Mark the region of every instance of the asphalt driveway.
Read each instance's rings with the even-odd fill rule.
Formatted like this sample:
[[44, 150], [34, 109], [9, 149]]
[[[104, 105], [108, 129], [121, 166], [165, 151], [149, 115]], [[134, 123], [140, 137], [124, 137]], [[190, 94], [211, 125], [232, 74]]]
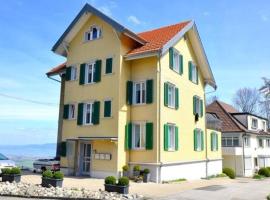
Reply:
[[259, 180], [255, 180], [247, 178], [239, 178], [229, 184], [217, 184], [209, 186], [201, 187], [194, 189], [183, 191], [176, 194], [171, 195], [164, 197], [158, 198], [156, 199], [163, 200], [167, 199], [174, 200], [264, 200], [269, 193], [270, 195], [270, 179]]

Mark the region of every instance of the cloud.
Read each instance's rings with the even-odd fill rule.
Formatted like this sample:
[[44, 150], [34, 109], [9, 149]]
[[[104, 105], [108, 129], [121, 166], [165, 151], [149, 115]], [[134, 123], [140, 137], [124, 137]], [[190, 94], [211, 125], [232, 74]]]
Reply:
[[139, 25], [143, 23], [136, 17], [137, 16], [132, 15], [131, 14], [128, 18], [128, 21], [136, 25]]
[[109, 16], [112, 16], [112, 12], [110, 8], [111, 7], [106, 6], [105, 6], [98, 7], [99, 10], [105, 14]]

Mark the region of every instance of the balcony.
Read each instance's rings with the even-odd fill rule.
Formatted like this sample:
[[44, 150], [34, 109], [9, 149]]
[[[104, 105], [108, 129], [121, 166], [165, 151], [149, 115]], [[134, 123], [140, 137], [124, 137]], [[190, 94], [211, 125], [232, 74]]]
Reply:
[[238, 147], [222, 147], [222, 155], [242, 155], [243, 151], [242, 147], [240, 146], [236, 146]]

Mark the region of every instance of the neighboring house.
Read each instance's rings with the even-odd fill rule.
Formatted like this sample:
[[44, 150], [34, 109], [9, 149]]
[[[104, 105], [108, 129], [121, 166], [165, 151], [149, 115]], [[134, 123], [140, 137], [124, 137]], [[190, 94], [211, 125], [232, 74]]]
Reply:
[[223, 167], [228, 167], [233, 168], [238, 176], [250, 176], [254, 173], [260, 168], [270, 166], [270, 134], [267, 125], [267, 119], [253, 114], [247, 113], [243, 113], [239, 112], [232, 106], [227, 104], [220, 101], [214, 101], [213, 103], [207, 106], [207, 112], [216, 115], [222, 122], [221, 130], [222, 132], [222, 147]]
[[221, 140], [220, 132], [206, 128], [205, 111], [205, 94], [204, 89], [207, 84], [215, 88], [216, 85], [194, 22], [188, 21], [137, 34], [134, 33], [94, 8], [87, 3], [54, 46], [52, 51], [67, 58], [67, 62], [46, 73], [51, 78], [58, 73], [61, 77], [61, 93], [59, 115], [58, 144], [58, 152], [61, 157], [61, 168], [70, 174], [83, 175], [102, 178], [109, 175], [120, 176], [124, 165], [129, 165], [131, 170], [134, 165], [139, 165], [143, 168], [149, 168], [151, 172], [151, 180], [157, 182], [181, 178], [196, 179], [210, 175], [221, 173], [222, 167], [221, 150], [220, 146]]

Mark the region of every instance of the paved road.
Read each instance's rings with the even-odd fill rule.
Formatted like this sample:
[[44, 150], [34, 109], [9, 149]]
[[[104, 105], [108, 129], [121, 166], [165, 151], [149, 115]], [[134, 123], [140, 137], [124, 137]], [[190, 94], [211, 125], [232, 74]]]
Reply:
[[187, 190], [173, 195], [165, 196], [167, 197], [157, 198], [160, 200], [217, 200], [265, 200], [267, 195], [270, 194], [270, 179], [260, 180], [254, 180], [245, 178], [241, 178], [232, 183], [224, 185], [225, 184], [218, 184], [210, 186], [202, 187], [190, 190]]

